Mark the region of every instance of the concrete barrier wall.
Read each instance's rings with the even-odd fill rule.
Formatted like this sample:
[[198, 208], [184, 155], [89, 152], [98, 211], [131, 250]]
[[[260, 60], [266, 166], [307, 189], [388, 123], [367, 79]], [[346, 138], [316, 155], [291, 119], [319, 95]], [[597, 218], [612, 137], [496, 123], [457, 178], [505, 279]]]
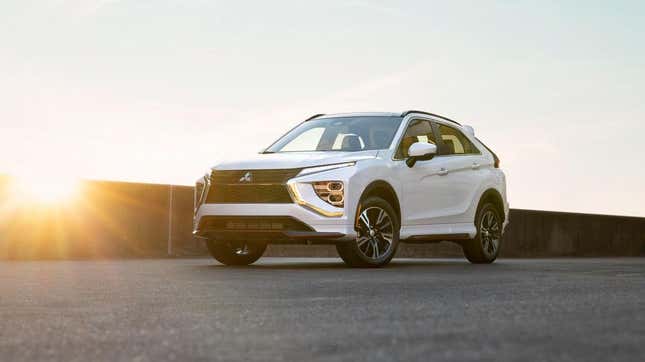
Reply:
[[[191, 236], [193, 200], [192, 187], [174, 186], [164, 185], [93, 181], [84, 183], [75, 202], [53, 206], [28, 203], [23, 200], [16, 200], [0, 178], [0, 259], [86, 258], [147, 257], [182, 256], [196, 256], [207, 255], [203, 243]], [[645, 218], [582, 214], [513, 209], [510, 216], [511, 222], [504, 239], [501, 255], [507, 257], [604, 256], [645, 256]], [[418, 245], [404, 244], [399, 248], [398, 257], [462, 256], [460, 247], [451, 243], [443, 242], [434, 244]], [[266, 255], [281, 256], [336, 256], [333, 246], [281, 246], [271, 245]]]
[[25, 203], [1, 192], [2, 202], [0, 225], [0, 258], [19, 259], [46, 258], [101, 258], [124, 257], [162, 257], [168, 255], [169, 231], [177, 244], [175, 251], [178, 255], [188, 254], [193, 255], [204, 254], [204, 249], [200, 242], [193, 239], [191, 234], [192, 214], [192, 187], [172, 186], [172, 218], [170, 212], [170, 185], [91, 181], [83, 184], [78, 196], [73, 202], [51, 205], [35, 203]]
[[512, 257], [571, 256], [638, 256], [645, 255], [645, 218], [573, 213], [512, 209], [510, 213], [510, 224], [504, 238], [505, 244], [502, 249], [502, 255]]

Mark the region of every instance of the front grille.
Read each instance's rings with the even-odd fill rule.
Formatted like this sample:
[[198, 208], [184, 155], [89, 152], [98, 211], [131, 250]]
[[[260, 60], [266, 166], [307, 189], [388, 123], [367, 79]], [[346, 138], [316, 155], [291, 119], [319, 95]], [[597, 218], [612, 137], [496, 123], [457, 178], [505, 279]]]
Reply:
[[270, 170], [231, 170], [213, 171], [211, 174], [211, 183], [222, 184], [239, 184], [241, 179], [248, 173], [250, 174], [250, 181], [246, 182], [248, 184], [284, 184], [290, 179], [296, 176], [302, 169], [272, 169]]
[[265, 231], [269, 232], [290, 231], [314, 231], [311, 227], [306, 224], [291, 217], [285, 216], [268, 216], [264, 217], [248, 216], [209, 216], [203, 218], [200, 224], [200, 229], [205, 230], [230, 231]]
[[286, 185], [256, 185], [244, 184], [240, 185], [220, 184], [212, 184], [206, 199], [206, 203], [291, 203], [292, 200], [287, 189]]
[[213, 171], [210, 178], [211, 184], [205, 203], [293, 203], [285, 182], [297, 175], [301, 169], [277, 169], [275, 170], [235, 170]]

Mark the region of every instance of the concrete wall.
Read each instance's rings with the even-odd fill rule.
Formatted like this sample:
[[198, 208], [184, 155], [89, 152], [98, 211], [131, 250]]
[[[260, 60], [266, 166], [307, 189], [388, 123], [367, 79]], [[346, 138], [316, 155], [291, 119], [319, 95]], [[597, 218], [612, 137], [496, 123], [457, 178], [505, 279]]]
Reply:
[[77, 199], [72, 202], [55, 205], [28, 203], [14, 199], [5, 192], [1, 202], [0, 237], [0, 258], [19, 259], [46, 258], [100, 258], [123, 257], [162, 257], [167, 255], [168, 247], [169, 224], [172, 220], [172, 238], [177, 244], [175, 251], [178, 255], [189, 254], [203, 254], [204, 250], [200, 242], [193, 240], [191, 233], [192, 213], [192, 187], [173, 186], [172, 219], [170, 215], [170, 186], [163, 185], [92, 181], [84, 183]]
[[502, 255], [512, 257], [569, 256], [634, 256], [645, 255], [645, 218], [558, 212], [512, 209], [510, 215], [510, 225], [504, 238], [505, 244], [502, 249]]
[[[160, 185], [94, 181], [84, 183], [77, 199], [70, 203], [52, 206], [26, 203], [22, 200], [16, 200], [5, 188], [0, 178], [0, 259], [84, 258], [143, 257], [162, 257], [168, 255], [169, 229], [172, 242], [171, 252], [175, 256], [207, 255], [201, 241], [193, 239], [191, 234], [192, 216], [192, 187], [172, 186], [172, 204], [169, 185]], [[511, 222], [504, 239], [501, 255], [507, 257], [602, 256], [645, 256], [645, 218], [582, 214], [513, 209], [510, 216]], [[462, 256], [460, 248], [455, 244], [443, 242], [424, 245], [402, 245], [397, 253], [400, 257]], [[271, 245], [266, 255], [281, 256], [336, 256], [333, 246], [279, 246]]]

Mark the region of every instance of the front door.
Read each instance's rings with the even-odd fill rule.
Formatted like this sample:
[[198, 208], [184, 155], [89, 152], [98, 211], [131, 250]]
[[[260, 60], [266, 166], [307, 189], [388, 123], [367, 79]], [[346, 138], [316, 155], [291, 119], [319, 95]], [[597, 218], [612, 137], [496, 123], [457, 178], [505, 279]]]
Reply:
[[417, 142], [427, 142], [437, 145], [436, 139], [430, 120], [412, 120], [409, 124], [396, 152], [395, 159], [401, 161], [396, 164], [396, 172], [401, 190], [402, 208], [402, 225], [427, 225], [446, 216], [455, 196], [450, 193], [451, 183], [448, 169], [450, 160], [444, 157], [435, 157], [431, 160], [419, 161], [410, 169], [403, 160], [407, 159], [409, 146]]

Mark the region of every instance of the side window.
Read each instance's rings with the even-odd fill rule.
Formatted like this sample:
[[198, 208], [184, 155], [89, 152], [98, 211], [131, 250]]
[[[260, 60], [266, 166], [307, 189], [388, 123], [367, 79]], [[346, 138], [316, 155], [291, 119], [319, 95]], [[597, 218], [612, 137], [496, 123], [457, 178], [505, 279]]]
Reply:
[[442, 124], [438, 124], [438, 130], [441, 136], [443, 143], [443, 149], [440, 154], [476, 154], [480, 153], [474, 145], [457, 129]]
[[412, 120], [409, 125], [400, 143], [395, 156], [396, 159], [403, 159], [408, 157], [408, 152], [409, 148], [413, 143], [422, 142], [436, 144], [436, 140], [432, 130], [432, 127], [430, 121], [424, 120]]

